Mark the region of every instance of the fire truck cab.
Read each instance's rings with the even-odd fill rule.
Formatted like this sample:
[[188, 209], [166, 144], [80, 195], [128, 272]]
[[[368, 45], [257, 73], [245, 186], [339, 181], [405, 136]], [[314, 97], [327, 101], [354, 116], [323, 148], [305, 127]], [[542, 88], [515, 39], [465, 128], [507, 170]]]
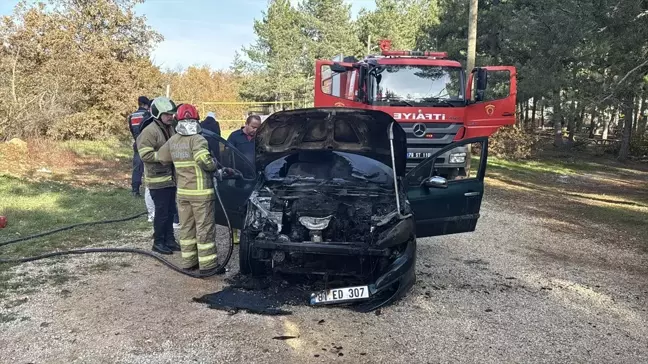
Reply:
[[[514, 124], [516, 100], [516, 68], [509, 66], [489, 66], [472, 69], [468, 77], [459, 62], [447, 59], [447, 52], [409, 51], [393, 51], [389, 41], [380, 41], [382, 54], [369, 56], [360, 61], [352, 57], [335, 60], [316, 60], [315, 79], [315, 107], [347, 107], [380, 110], [389, 114], [400, 123], [407, 135], [407, 169], [411, 169], [440, 149], [454, 142], [468, 138], [491, 135], [501, 126]], [[468, 175], [471, 157], [469, 148], [463, 145], [436, 158], [435, 167], [439, 175], [449, 179], [457, 179]]]

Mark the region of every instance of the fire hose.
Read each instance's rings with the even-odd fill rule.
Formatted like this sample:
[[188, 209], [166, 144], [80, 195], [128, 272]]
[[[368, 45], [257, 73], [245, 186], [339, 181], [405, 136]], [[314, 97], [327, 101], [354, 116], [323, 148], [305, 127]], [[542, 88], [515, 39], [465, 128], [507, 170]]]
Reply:
[[[145, 250], [134, 248], [89, 248], [66, 250], [47, 253], [35, 256], [16, 258], [0, 258], [0, 264], [20, 264], [60, 256], [77, 255], [95, 253], [126, 253], [143, 255], [156, 260], [165, 266], [179, 273], [195, 278], [204, 278], [224, 272], [233, 252], [234, 242], [234, 236], [229, 217], [220, 196], [218, 189], [217, 179], [215, 177], [214, 182], [215, 194], [226, 219], [229, 233], [229, 241], [228, 250], [224, 260], [208, 274], [186, 270], [174, 264], [160, 256]], [[83, 226], [90, 226], [128, 221], [133, 220], [146, 214], [146, 211], [129, 217], [118, 219], [81, 223], [29, 236], [3, 242], [0, 242], [0, 247], [54, 234], [60, 232]]]

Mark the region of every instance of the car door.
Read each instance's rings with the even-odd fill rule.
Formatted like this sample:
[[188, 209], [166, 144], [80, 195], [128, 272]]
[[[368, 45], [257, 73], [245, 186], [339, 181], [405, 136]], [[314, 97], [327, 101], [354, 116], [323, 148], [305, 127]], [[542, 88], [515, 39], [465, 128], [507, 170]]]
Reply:
[[502, 126], [515, 124], [516, 96], [517, 92], [516, 79], [516, 68], [511, 66], [487, 66], [474, 69], [469, 78], [468, 88], [469, 96], [469, 104], [466, 108], [465, 120], [464, 124], [465, 130], [464, 138], [469, 138], [475, 136], [489, 135], [495, 132]]
[[252, 163], [234, 147], [228, 142], [217, 134], [207, 131], [203, 131], [202, 135], [206, 138], [210, 146], [210, 152], [213, 157], [217, 159], [220, 168], [231, 168], [240, 172], [240, 177], [220, 181], [216, 181], [218, 193], [225, 209], [225, 214], [221, 205], [217, 202], [215, 208], [215, 220], [218, 225], [227, 226], [227, 222], [226, 213], [233, 228], [242, 229], [245, 217], [247, 201], [253, 190], [256, 184], [256, 173]]
[[[488, 137], [477, 137], [455, 142], [438, 151], [411, 170], [404, 179], [408, 200], [413, 213], [416, 225], [416, 237], [426, 237], [474, 231], [479, 217], [480, 209], [484, 188], [484, 179], [487, 161], [488, 149]], [[471, 163], [472, 167], [468, 175], [462, 179], [447, 180], [437, 175], [435, 166], [438, 157], [450, 150], [463, 146], [469, 146], [471, 153], [466, 154], [466, 158], [472, 158]]]

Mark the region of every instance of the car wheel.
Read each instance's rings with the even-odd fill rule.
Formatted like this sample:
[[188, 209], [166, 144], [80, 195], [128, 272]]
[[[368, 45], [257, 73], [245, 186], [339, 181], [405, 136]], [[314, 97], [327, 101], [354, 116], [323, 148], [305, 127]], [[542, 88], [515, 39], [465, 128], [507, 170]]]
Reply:
[[252, 257], [252, 247], [253, 243], [246, 233], [240, 233], [239, 254], [239, 270], [241, 274], [246, 275], [250, 275], [257, 276], [262, 275], [265, 271], [265, 264], [257, 260]]

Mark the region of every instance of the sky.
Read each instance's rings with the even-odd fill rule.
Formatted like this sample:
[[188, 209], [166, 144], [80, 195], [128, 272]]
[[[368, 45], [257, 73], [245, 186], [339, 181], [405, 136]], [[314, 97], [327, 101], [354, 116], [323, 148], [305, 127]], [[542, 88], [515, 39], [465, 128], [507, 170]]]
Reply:
[[[147, 23], [166, 38], [157, 46], [152, 55], [154, 63], [165, 69], [185, 68], [192, 65], [208, 65], [215, 69], [224, 69], [230, 66], [236, 51], [254, 42], [253, 24], [255, 19], [261, 19], [269, 1], [265, 0], [148, 0], [137, 6], [136, 13], [147, 16]], [[354, 16], [363, 8], [375, 9], [375, 0], [345, 0], [352, 5], [352, 12]], [[19, 0], [0, 0], [0, 15], [10, 15]], [[294, 5], [300, 0], [291, 0]]]

